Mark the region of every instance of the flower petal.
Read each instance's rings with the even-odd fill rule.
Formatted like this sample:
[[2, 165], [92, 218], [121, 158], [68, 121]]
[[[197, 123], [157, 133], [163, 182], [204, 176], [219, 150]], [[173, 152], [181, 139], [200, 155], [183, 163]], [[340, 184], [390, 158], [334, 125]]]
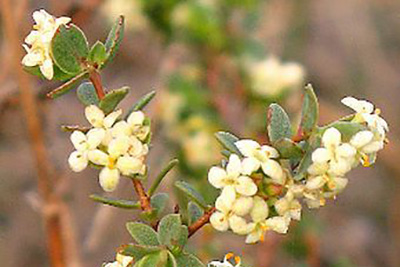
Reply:
[[96, 149], [96, 150], [89, 151], [88, 154], [89, 161], [97, 165], [104, 166], [108, 165], [109, 163], [109, 155], [104, 152], [100, 150]]
[[240, 194], [246, 196], [252, 196], [257, 192], [258, 188], [257, 186], [251, 178], [247, 176], [241, 176], [237, 179], [237, 183], [235, 186], [235, 190]]
[[142, 173], [144, 165], [142, 160], [132, 157], [128, 156], [124, 156], [118, 158], [116, 165], [123, 175], [132, 175]]
[[103, 127], [103, 121], [105, 116], [104, 113], [101, 109], [94, 105], [90, 105], [85, 108], [85, 115], [90, 124], [95, 127]]
[[242, 168], [241, 160], [240, 160], [239, 156], [235, 154], [231, 154], [226, 168], [228, 175], [235, 177], [239, 176], [240, 172]]
[[328, 128], [324, 133], [322, 137], [322, 142], [324, 146], [328, 148], [333, 146], [334, 147], [338, 146], [341, 142], [341, 134], [336, 128], [332, 127], [330, 128]]
[[244, 216], [249, 213], [252, 208], [253, 204], [253, 198], [251, 197], [246, 197], [242, 196], [238, 198], [237, 198], [233, 204], [232, 210], [236, 215], [240, 216]]
[[71, 169], [75, 172], [80, 172], [86, 168], [88, 164], [88, 160], [87, 155], [85, 152], [77, 151], [75, 151], [71, 153], [68, 159], [68, 162]]
[[225, 214], [222, 213], [217, 211], [218, 212], [215, 212], [211, 215], [210, 220], [211, 225], [217, 230], [223, 232], [228, 230], [229, 228], [229, 224]]
[[248, 139], [243, 139], [245, 140], [240, 140], [236, 142], [235, 141], [235, 145], [239, 150], [245, 157], [252, 157], [254, 153], [255, 150], [260, 149], [260, 146], [256, 141]]
[[261, 166], [260, 161], [253, 157], [246, 157], [242, 162], [242, 170], [241, 172], [246, 175], [249, 175], [258, 170], [260, 167]]
[[219, 167], [213, 166], [209, 171], [208, 176], [208, 180], [212, 186], [213, 185], [216, 188], [221, 188], [225, 186], [224, 178], [228, 175], [227, 174], [225, 170]]
[[121, 116], [122, 112], [122, 110], [120, 109], [115, 111], [114, 111], [109, 114], [104, 118], [104, 122], [103, 123], [105, 128], [111, 128], [119, 117]]
[[239, 235], [245, 235], [249, 233], [249, 225], [244, 218], [241, 217], [236, 215], [231, 215], [228, 220], [230, 228], [231, 228], [233, 232]]
[[142, 125], [144, 121], [145, 117], [144, 113], [141, 111], [135, 111], [130, 114], [127, 120], [128, 123], [131, 127], [138, 126]]
[[106, 133], [106, 132], [104, 129], [100, 128], [94, 128], [90, 130], [89, 131], [86, 136], [87, 136], [87, 139], [88, 149], [94, 149], [100, 145], [105, 137]]
[[83, 151], [87, 149], [87, 138], [85, 134], [83, 132], [79, 131], [75, 131], [71, 134], [70, 139], [71, 141], [76, 150], [81, 151]]
[[119, 182], [120, 176], [119, 171], [116, 169], [110, 169], [106, 167], [102, 169], [99, 174], [99, 182], [104, 191], [109, 192], [110, 192], [114, 191]]
[[274, 181], [275, 182], [279, 184], [283, 184], [285, 180], [285, 175], [279, 163], [274, 160], [267, 160], [267, 161], [261, 164], [262, 169], [265, 174], [271, 177]]
[[267, 203], [260, 197], [256, 196], [253, 200], [253, 207], [250, 213], [250, 215], [253, 221], [257, 223], [264, 221], [268, 216], [269, 212], [269, 209]]

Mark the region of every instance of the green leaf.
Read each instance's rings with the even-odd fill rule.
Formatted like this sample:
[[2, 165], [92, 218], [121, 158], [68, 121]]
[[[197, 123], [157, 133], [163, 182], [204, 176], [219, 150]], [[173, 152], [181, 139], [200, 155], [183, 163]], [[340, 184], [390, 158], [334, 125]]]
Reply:
[[127, 222], [126, 227], [129, 232], [135, 241], [140, 245], [145, 245], [156, 246], [160, 245], [160, 243], [158, 239], [158, 235], [153, 228], [145, 224], [136, 222]]
[[99, 104], [99, 107], [107, 114], [113, 111], [117, 106], [125, 97], [128, 93], [130, 88], [125, 86], [119, 89], [117, 89], [113, 90], [106, 94]]
[[195, 255], [187, 253], [183, 254], [182, 254], [176, 257], [177, 265], [179, 267], [205, 267], [205, 266]]
[[153, 195], [162, 181], [173, 167], [177, 165], [180, 162], [176, 159], [173, 159], [165, 166], [157, 176], [155, 179], [148, 192], [149, 196]]
[[72, 24], [67, 25], [69, 26], [62, 25], [59, 27], [52, 40], [51, 45], [51, 54], [54, 61], [57, 66], [64, 72], [68, 74], [75, 75], [83, 71], [84, 69], [84, 62], [86, 61], [89, 51], [88, 43], [86, 38], [83, 32], [76, 26]]
[[158, 218], [165, 209], [169, 200], [169, 197], [167, 193], [157, 193], [151, 197], [151, 204], [156, 213], [156, 214]]
[[121, 255], [129, 256], [133, 257], [135, 261], [138, 261], [146, 255], [149, 254], [159, 252], [163, 249], [161, 246], [150, 246], [134, 244], [129, 244], [127, 245], [122, 246], [118, 249], [118, 253], [123, 254]]
[[242, 155], [238, 149], [235, 144], [235, 142], [239, 141], [239, 138], [238, 138], [232, 134], [227, 132], [223, 132], [222, 131], [215, 133], [216, 138], [221, 145], [226, 149], [232, 153], [234, 153], [238, 155]]
[[85, 105], [85, 106], [94, 105], [98, 105], [100, 101], [96, 92], [96, 90], [91, 82], [85, 82], [80, 85], [77, 90], [77, 96], [81, 103]]
[[204, 213], [200, 206], [195, 203], [191, 201], [188, 204], [188, 225], [190, 225], [192, 224], [200, 218]]
[[106, 61], [108, 56], [105, 45], [102, 42], [98, 41], [92, 46], [92, 47], [89, 53], [89, 55], [88, 60], [93, 63], [99, 65], [97, 66], [102, 66], [105, 61]]
[[139, 261], [135, 263], [134, 267], [165, 267], [167, 263], [168, 259], [168, 254], [166, 250], [162, 250], [161, 252], [149, 254], [145, 256]]
[[100, 196], [95, 194], [90, 195], [90, 198], [95, 201], [103, 204], [108, 205], [115, 207], [127, 209], [140, 209], [140, 203], [136, 201], [126, 200], [119, 199], [107, 197]]
[[268, 112], [267, 127], [269, 139], [272, 143], [282, 138], [291, 138], [292, 134], [292, 132], [290, 120], [287, 114], [283, 108], [279, 105], [274, 103], [269, 106]]
[[161, 244], [166, 245], [170, 248], [173, 248], [180, 245], [181, 236], [182, 234], [181, 223], [181, 219], [179, 214], [169, 214], [162, 218], [158, 226], [158, 233]]
[[286, 138], [281, 138], [274, 143], [274, 147], [278, 150], [281, 158], [289, 159], [293, 159], [293, 158], [297, 159], [302, 157], [303, 153], [303, 152], [299, 145], [290, 139]]
[[188, 183], [184, 181], [176, 181], [175, 184], [176, 187], [181, 191], [191, 200], [197, 204], [203, 209], [207, 209], [209, 207], [208, 206], [201, 194]]
[[338, 121], [323, 127], [320, 130], [321, 135], [329, 128], [333, 127], [337, 129], [341, 133], [343, 142], [349, 142], [352, 136], [353, 137], [357, 132], [368, 129], [363, 125], [358, 123], [349, 122], [345, 121]]
[[128, 117], [132, 112], [141, 110], [149, 104], [149, 102], [153, 99], [156, 94], [156, 92], [155, 91], [151, 91], [137, 101], [131, 108], [127, 114], [126, 117]]
[[88, 73], [86, 72], [82, 72], [82, 73], [78, 75], [66, 82], [62, 85], [48, 93], [47, 96], [48, 97], [54, 99], [59, 97], [69, 92], [75, 88], [76, 87], [77, 87], [80, 82], [88, 77]]
[[120, 16], [115, 23], [112, 28], [107, 38], [105, 45], [106, 50], [108, 54], [108, 58], [107, 59], [103, 66], [103, 67], [114, 58], [115, 55], [119, 49], [121, 43], [123, 38], [124, 32], [124, 17]]
[[312, 84], [308, 84], [305, 89], [305, 93], [303, 101], [301, 118], [300, 127], [301, 133], [302, 133], [304, 137], [308, 137], [316, 130], [318, 121], [319, 114], [319, 110], [318, 101], [314, 91], [311, 85]]

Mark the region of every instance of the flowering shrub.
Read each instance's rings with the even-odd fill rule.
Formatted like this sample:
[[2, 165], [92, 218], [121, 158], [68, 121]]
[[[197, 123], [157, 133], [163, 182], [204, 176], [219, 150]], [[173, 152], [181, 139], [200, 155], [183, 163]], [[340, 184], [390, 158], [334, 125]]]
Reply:
[[[220, 195], [211, 206], [197, 190], [186, 181], [176, 181], [175, 186], [190, 200], [185, 207], [172, 214], [164, 215], [169, 197], [166, 193], [157, 193], [158, 188], [168, 172], [178, 163], [174, 159], [156, 176], [147, 190], [144, 183], [150, 175], [146, 162], [151, 140], [150, 119], [144, 115], [143, 110], [156, 94], [151, 92], [138, 100], [124, 116], [118, 105], [129, 92], [129, 87], [105, 91], [100, 78], [100, 72], [115, 55], [122, 40], [124, 28], [124, 18], [120, 17], [111, 30], [105, 43], [98, 41], [90, 48], [83, 32], [67, 18], [55, 18], [42, 10], [34, 13], [35, 28], [26, 39], [28, 53], [21, 62], [27, 71], [42, 78], [61, 80], [65, 83], [47, 95], [51, 98], [57, 98], [77, 88], [77, 98], [85, 107], [84, 112], [90, 126], [63, 126], [64, 130], [72, 132], [71, 141], [75, 149], [67, 159], [72, 171], [80, 172], [89, 166], [99, 168], [99, 185], [107, 192], [114, 190], [122, 177], [131, 180], [138, 200], [116, 199], [98, 195], [91, 196], [94, 201], [120, 208], [141, 210], [140, 221], [128, 222], [126, 226], [135, 243], [123, 245], [119, 249], [115, 261], [103, 265], [107, 267], [148, 266], [167, 266], [188, 267], [205, 266], [198, 257], [188, 251], [186, 247], [189, 238], [208, 222], [218, 231], [231, 231], [236, 234], [246, 236], [246, 243], [255, 243], [263, 239], [266, 231], [270, 230], [280, 233], [287, 233], [291, 220], [300, 220], [303, 202], [310, 208], [317, 208], [324, 205], [326, 199], [336, 197], [347, 185], [346, 173], [359, 165], [369, 166], [375, 162], [377, 153], [384, 147], [388, 125], [371, 103], [346, 96], [342, 102], [356, 112], [325, 126], [318, 126], [318, 101], [311, 85], [307, 85], [304, 94], [301, 121], [296, 134], [291, 133], [293, 128], [288, 116], [282, 107], [277, 104], [270, 104], [267, 116], [267, 128], [268, 142], [263, 145], [251, 139], [241, 139], [227, 132], [219, 132], [215, 135], [224, 148], [222, 153], [225, 157], [221, 165], [211, 167], [208, 174], [208, 182], [220, 191]], [[240, 258], [234, 257], [234, 266], [230, 261], [233, 255], [228, 253], [223, 262], [211, 261], [208, 266], [228, 267], [241, 265]]]

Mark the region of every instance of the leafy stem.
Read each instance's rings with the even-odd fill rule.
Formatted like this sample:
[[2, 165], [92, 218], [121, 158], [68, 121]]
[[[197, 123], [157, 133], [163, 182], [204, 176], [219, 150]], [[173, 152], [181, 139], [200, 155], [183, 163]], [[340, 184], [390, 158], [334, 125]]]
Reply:
[[101, 81], [101, 77], [99, 72], [95, 69], [93, 69], [89, 71], [89, 79], [92, 83], [95, 88], [99, 100], [103, 99], [105, 95], [104, 89]]
[[193, 235], [206, 224], [209, 223], [210, 218], [212, 214], [216, 211], [216, 208], [214, 206], [207, 211], [196, 221], [188, 227], [188, 233], [189, 231], [188, 237], [190, 237]]

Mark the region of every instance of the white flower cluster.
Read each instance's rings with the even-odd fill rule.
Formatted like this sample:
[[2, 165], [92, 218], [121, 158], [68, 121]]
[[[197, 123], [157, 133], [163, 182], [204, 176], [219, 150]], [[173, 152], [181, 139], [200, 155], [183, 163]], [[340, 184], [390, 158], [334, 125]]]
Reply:
[[117, 254], [116, 257], [116, 261], [115, 261], [111, 263], [107, 263], [103, 266], [106, 267], [126, 267], [131, 266], [132, 263], [134, 259], [132, 258], [134, 257], [126, 256], [125, 256], [121, 254]]
[[336, 128], [332, 127], [327, 129], [322, 136], [322, 147], [316, 149], [312, 155], [312, 163], [308, 170], [309, 175], [305, 187], [304, 196], [309, 207], [316, 208], [325, 204], [325, 197], [331, 197], [336, 195], [344, 189], [348, 182], [344, 176], [361, 162], [365, 166], [369, 166], [375, 159], [376, 153], [384, 147], [388, 126], [385, 120], [379, 116], [380, 110], [374, 110], [374, 106], [370, 102], [363, 100], [358, 100], [352, 97], [347, 97], [342, 99], [342, 103], [356, 111], [352, 122], [359, 123], [365, 125], [366, 129], [358, 132], [346, 143], [342, 143], [342, 135]]
[[[220, 167], [213, 166], [210, 170], [208, 176], [209, 182], [215, 187], [222, 190], [220, 195], [217, 199], [215, 205], [217, 210], [210, 218], [210, 222], [215, 229], [219, 231], [226, 231], [230, 229], [235, 233], [241, 235], [247, 235], [246, 243], [253, 243], [263, 239], [264, 231], [271, 230], [281, 233], [286, 233], [291, 218], [290, 213], [285, 211], [281, 215], [268, 218], [269, 214], [269, 208], [265, 200], [261, 197], [257, 195], [258, 191], [257, 181], [250, 176], [261, 170], [262, 173], [267, 176], [272, 184], [284, 185], [288, 176], [276, 159], [279, 157], [278, 151], [272, 147], [264, 145], [262, 146], [252, 140], [241, 140], [235, 143], [244, 157], [242, 161], [237, 154], [231, 154], [225, 169]], [[247, 218], [252, 221], [248, 222]]]
[[[222, 262], [218, 261], [212, 261], [207, 264], [207, 267], [240, 267], [241, 265], [241, 259], [239, 256], [235, 256], [233, 253], [230, 253], [226, 254], [223, 261]], [[232, 264], [229, 260], [233, 258], [234, 259], [235, 265]]]
[[[254, 243], [262, 240], [267, 229], [280, 233], [286, 233], [291, 220], [300, 220], [302, 207], [299, 200], [303, 200], [309, 208], [317, 208], [325, 204], [325, 199], [334, 197], [345, 188], [348, 182], [344, 176], [361, 162], [364, 166], [368, 166], [379, 150], [383, 148], [388, 128], [386, 121], [379, 116], [379, 111], [374, 111], [371, 103], [350, 98], [344, 98], [342, 102], [354, 109], [357, 113], [351, 118], [352, 122], [361, 124], [366, 129], [358, 132], [349, 138], [348, 142], [344, 142], [341, 132], [333, 127], [326, 129], [322, 135], [321, 142], [321, 147], [315, 149], [311, 155], [312, 163], [308, 168], [305, 179], [298, 181], [294, 180], [289, 171], [283, 168], [279, 162], [279, 153], [275, 148], [266, 145], [262, 146], [251, 140], [241, 140], [234, 143], [243, 156], [242, 160], [237, 154], [231, 154], [225, 168], [213, 167], [209, 170], [208, 181], [216, 188], [221, 189], [221, 193], [215, 202], [216, 212], [212, 214], [210, 221], [215, 230], [224, 231], [231, 230], [235, 233], [241, 235], [247, 235], [246, 243]], [[269, 192], [265, 190], [265, 182], [270, 186], [277, 188], [277, 192]], [[263, 184], [264, 190], [260, 189]]]
[[145, 115], [140, 111], [132, 112], [126, 120], [118, 120], [123, 111], [117, 110], [107, 115], [95, 105], [86, 106], [85, 115], [92, 127], [87, 133], [75, 130], [71, 135], [71, 140], [76, 150], [70, 154], [68, 161], [71, 168], [74, 172], [79, 172], [85, 169], [89, 163], [102, 167], [99, 176], [99, 180], [100, 184], [104, 190], [109, 192], [115, 189], [119, 181], [121, 175], [130, 176], [139, 174], [142, 175], [146, 172], [145, 157], [148, 152], [148, 147], [146, 140], [150, 133], [150, 126], [146, 125], [145, 120]]
[[291, 62], [283, 63], [277, 58], [271, 55], [270, 57], [262, 61], [256, 62], [251, 62], [249, 65], [249, 73], [252, 89], [255, 93], [265, 97], [277, 97], [287, 90], [290, 90], [301, 85], [304, 79], [305, 73], [304, 68], [299, 64]]
[[51, 42], [59, 26], [69, 23], [71, 19], [67, 17], [56, 18], [48, 13], [42, 9], [39, 11], [35, 11], [33, 14], [33, 18], [36, 24], [33, 27], [33, 29], [25, 39], [25, 44], [23, 46], [27, 53], [22, 60], [22, 64], [29, 67], [39, 66], [40, 70], [44, 77], [50, 80], [53, 78], [54, 73], [53, 66], [53, 62], [50, 51]]

